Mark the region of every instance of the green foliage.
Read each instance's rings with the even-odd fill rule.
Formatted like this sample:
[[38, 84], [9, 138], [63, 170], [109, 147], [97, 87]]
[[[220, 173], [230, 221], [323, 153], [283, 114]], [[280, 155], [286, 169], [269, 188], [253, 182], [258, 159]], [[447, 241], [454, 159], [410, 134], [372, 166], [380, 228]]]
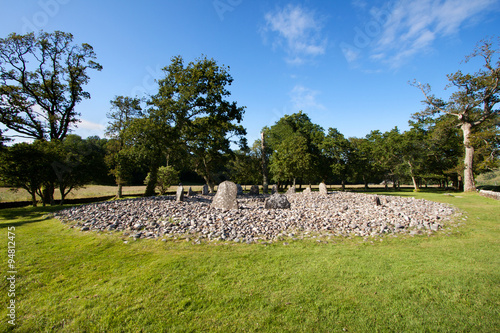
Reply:
[[[163, 166], [158, 168], [156, 179], [156, 187], [161, 195], [165, 195], [172, 184], [179, 182], [179, 172], [174, 169], [173, 167], [169, 166]], [[149, 173], [145, 180], [145, 184], [150, 183], [151, 174]]]
[[73, 35], [59, 31], [52, 33], [40, 32], [36, 36], [33, 32], [22, 36], [12, 32], [6, 39], [0, 39], [0, 122], [10, 129], [25, 137], [41, 140], [63, 140], [69, 132], [71, 126], [77, 123], [79, 114], [75, 110], [75, 105], [85, 99], [90, 98], [90, 94], [83, 90], [83, 86], [89, 82], [88, 70], [93, 69], [100, 71], [103, 67], [95, 62], [96, 56], [91, 46], [87, 44], [73, 45]]
[[[171, 134], [168, 138], [169, 147], [158, 151], [169, 156], [183, 154], [176, 152], [180, 149], [188, 154], [194, 170], [203, 177], [213, 192], [218, 171], [227, 163], [228, 158], [232, 153], [230, 146], [232, 142], [239, 143], [242, 148], [246, 146], [245, 137], [246, 131], [240, 124], [244, 111], [244, 107], [238, 107], [236, 103], [227, 100], [231, 93], [225, 88], [232, 83], [233, 79], [229, 73], [229, 68], [217, 64], [215, 60], [204, 57], [185, 65], [181, 56], [173, 57], [170, 65], [164, 68], [165, 78], [159, 80], [159, 92], [151, 98], [148, 118], [153, 119], [154, 126], [160, 126], [160, 131], [165, 130]], [[156, 140], [166, 136], [156, 136]]]

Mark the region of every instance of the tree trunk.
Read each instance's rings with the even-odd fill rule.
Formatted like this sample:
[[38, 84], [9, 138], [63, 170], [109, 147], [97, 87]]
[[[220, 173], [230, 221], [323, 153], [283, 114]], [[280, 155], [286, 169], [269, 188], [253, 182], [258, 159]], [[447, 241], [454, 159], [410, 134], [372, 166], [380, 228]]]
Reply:
[[342, 187], [342, 191], [345, 191], [346, 182], [343, 178], [341, 182]]
[[470, 143], [470, 139], [472, 124], [468, 123], [463, 123], [461, 127], [463, 132], [465, 152], [464, 165], [464, 179], [463, 177], [464, 185], [464, 192], [471, 192], [476, 191], [476, 188], [474, 180], [473, 168], [474, 148]]
[[413, 167], [410, 161], [407, 161], [408, 166], [409, 164], [410, 170], [410, 176], [411, 176], [414, 188], [414, 191], [417, 192], [419, 191], [419, 186], [413, 171]]
[[121, 199], [123, 197], [122, 190], [123, 185], [121, 184], [121, 180], [118, 184], [117, 188], [117, 192], [116, 197], [117, 199]]

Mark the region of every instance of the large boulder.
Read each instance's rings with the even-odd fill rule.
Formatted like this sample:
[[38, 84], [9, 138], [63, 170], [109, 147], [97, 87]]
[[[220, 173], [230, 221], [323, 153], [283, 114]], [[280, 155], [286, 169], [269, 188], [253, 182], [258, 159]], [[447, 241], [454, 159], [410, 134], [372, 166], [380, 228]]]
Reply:
[[284, 194], [275, 193], [265, 200], [265, 209], [289, 209], [290, 207], [290, 203], [287, 198]]
[[217, 192], [212, 201], [211, 207], [220, 209], [224, 210], [239, 209], [238, 205], [236, 197], [237, 197], [237, 187], [235, 183], [229, 181], [225, 181], [219, 184]]
[[324, 184], [323, 182], [319, 184], [319, 193], [323, 195], [327, 195], [328, 193], [328, 191], [325, 182]]

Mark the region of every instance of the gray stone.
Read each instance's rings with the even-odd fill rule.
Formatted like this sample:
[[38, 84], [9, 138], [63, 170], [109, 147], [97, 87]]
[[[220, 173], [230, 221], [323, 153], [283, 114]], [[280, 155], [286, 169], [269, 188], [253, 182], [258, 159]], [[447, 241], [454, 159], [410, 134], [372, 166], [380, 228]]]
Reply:
[[374, 202], [376, 206], [381, 206], [381, 202], [379, 197], [377, 196], [374, 197]]
[[177, 188], [176, 197], [176, 201], [179, 202], [184, 200], [184, 189], [182, 185], [180, 183], [179, 186]]
[[202, 189], [202, 195], [208, 195], [209, 193], [209, 189], [207, 184], [205, 184]]
[[308, 187], [305, 189], [304, 190], [302, 193], [305, 194], [311, 194], [312, 192], [310, 185], [309, 187]]
[[252, 185], [249, 193], [251, 195], [259, 195], [259, 186], [255, 185]]
[[243, 195], [243, 189], [241, 185], [239, 184], [235, 185], [237, 186], [237, 195]]
[[228, 181], [224, 181], [223, 183], [219, 184], [217, 192], [212, 202], [211, 207], [220, 209], [226, 210], [239, 209], [238, 204], [236, 199], [237, 195], [237, 187], [235, 183]]
[[271, 194], [279, 193], [278, 192], [278, 187], [275, 183], [272, 187]]
[[195, 193], [193, 192], [191, 187], [189, 187], [188, 192], [188, 196], [190, 196], [190, 197], [195, 195]]
[[288, 194], [292, 194], [296, 193], [296, 190], [294, 186], [291, 186], [287, 191], [286, 193]]
[[326, 184], [322, 182], [322, 183], [319, 184], [319, 193], [323, 195], [327, 195], [328, 193], [327, 189]]
[[269, 197], [265, 202], [265, 209], [289, 209], [290, 207], [290, 203], [287, 198], [286, 195], [276, 193]]

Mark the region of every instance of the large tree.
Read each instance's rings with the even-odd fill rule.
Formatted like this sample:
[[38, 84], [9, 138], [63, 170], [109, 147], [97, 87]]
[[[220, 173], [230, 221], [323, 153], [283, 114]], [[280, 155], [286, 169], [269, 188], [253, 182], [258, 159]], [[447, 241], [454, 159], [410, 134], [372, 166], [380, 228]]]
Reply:
[[496, 104], [500, 101], [500, 61], [497, 56], [498, 50], [493, 49], [493, 44], [491, 40], [482, 40], [476, 47], [472, 54], [466, 57], [465, 62], [478, 57], [484, 61], [483, 67], [473, 74], [464, 74], [460, 70], [453, 74], [448, 74], [449, 87], [455, 87], [457, 91], [452, 94], [447, 102], [432, 95], [429, 84], [414, 83], [425, 95], [428, 108], [420, 114], [430, 116], [438, 114], [446, 114], [454, 116], [456, 120], [454, 125], [459, 127], [463, 134], [463, 144], [465, 149], [464, 166], [464, 191], [475, 191], [474, 172], [473, 165], [475, 148], [472, 139], [474, 134], [481, 131], [483, 126], [491, 119], [499, 116], [499, 109], [495, 109]]
[[231, 102], [226, 99], [231, 95], [227, 88], [233, 81], [228, 67], [218, 65], [215, 60], [202, 57], [186, 65], [181, 56], [175, 56], [172, 60], [170, 65], [164, 68], [165, 78], [159, 80], [159, 92], [152, 97], [150, 103], [149, 116], [164, 124], [163, 129], [170, 129], [168, 142], [164, 142], [167, 146], [159, 150], [165, 154], [165, 150], [175, 151], [182, 148], [190, 153], [190, 157], [196, 172], [203, 177], [213, 193], [216, 179], [215, 174], [231, 152], [231, 143], [239, 143], [241, 147], [246, 147], [245, 137], [246, 131], [239, 123], [243, 120], [244, 107], [237, 106], [236, 102]]
[[29, 33], [25, 35], [11, 34], [6, 38], [0, 40], [0, 122], [10, 129], [18, 133], [16, 136], [41, 140], [63, 140], [70, 131], [70, 127], [78, 122], [79, 113], [75, 110], [75, 106], [84, 99], [90, 98], [90, 94], [82, 88], [89, 80], [88, 69], [102, 70], [102, 66], [93, 60], [97, 59], [92, 47], [88, 44], [74, 45], [72, 34], [56, 31], [52, 33], [41, 32], [37, 34]]

